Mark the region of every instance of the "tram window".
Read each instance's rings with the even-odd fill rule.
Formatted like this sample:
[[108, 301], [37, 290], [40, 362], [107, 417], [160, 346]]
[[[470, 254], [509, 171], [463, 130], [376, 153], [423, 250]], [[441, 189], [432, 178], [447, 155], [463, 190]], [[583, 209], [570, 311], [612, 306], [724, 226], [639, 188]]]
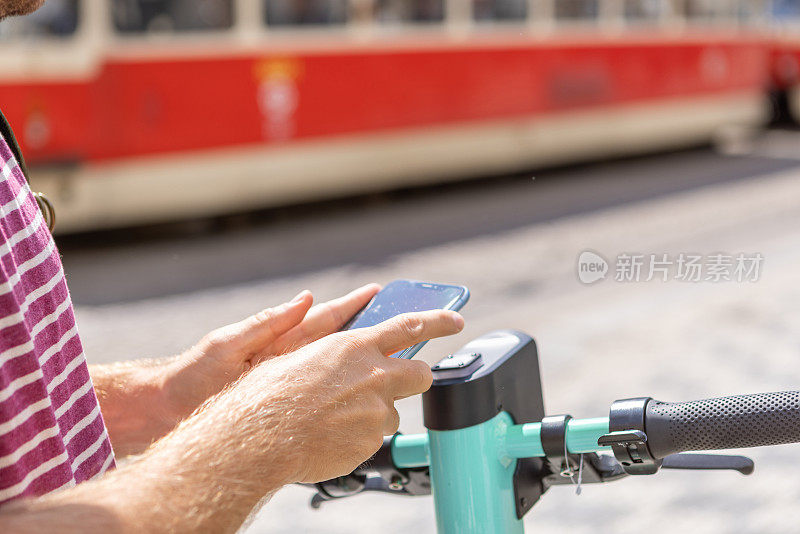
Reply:
[[52, 37], [59, 38], [67, 37], [75, 33], [78, 27], [79, 11], [79, 0], [49, 0], [36, 11], [23, 17], [15, 17], [4, 20], [0, 25], [0, 38], [6, 39]]
[[717, 4], [716, 0], [687, 0], [685, 7], [687, 19], [695, 21], [708, 21], [714, 18], [717, 11]]
[[375, 16], [376, 20], [382, 23], [394, 23], [398, 22], [415, 23], [435, 23], [443, 21], [445, 12], [444, 0], [377, 0], [375, 6]]
[[800, 3], [796, 0], [772, 0], [770, 8], [770, 15], [775, 19], [779, 21], [792, 20], [797, 20], [800, 16]]
[[636, 21], [645, 21], [658, 19], [661, 13], [663, 2], [662, 0], [625, 0], [624, 5], [624, 14], [626, 19]]
[[270, 26], [337, 25], [345, 24], [348, 19], [348, 0], [265, 0], [264, 16], [266, 24]]
[[112, 10], [115, 29], [121, 33], [132, 34], [161, 32], [211, 31], [229, 29], [233, 24], [233, 0], [112, 0]]
[[[736, 17], [741, 23], [751, 23], [759, 20], [759, 18], [765, 15], [764, 6], [760, 6], [745, 0], [746, 1], [740, 1], [735, 5]], [[777, 5], [777, 3], [773, 2], [773, 6]], [[800, 8], [800, 4], [796, 4], [798, 8]]]
[[598, 17], [598, 0], [559, 0], [555, 2], [555, 10], [554, 14], [556, 19], [569, 21], [570, 20], [577, 21], [595, 19]]
[[473, 0], [473, 18], [478, 22], [503, 21], [521, 21], [527, 19], [527, 8], [528, 2], [525, 0]]

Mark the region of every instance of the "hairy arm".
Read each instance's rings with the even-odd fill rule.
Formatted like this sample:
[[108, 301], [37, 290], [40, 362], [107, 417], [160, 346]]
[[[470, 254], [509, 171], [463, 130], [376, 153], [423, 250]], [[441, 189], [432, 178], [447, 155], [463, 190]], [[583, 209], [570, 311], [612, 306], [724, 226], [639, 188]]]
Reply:
[[255, 408], [247, 402], [245, 388], [232, 388], [182, 424], [172, 433], [149, 449], [145, 454], [101, 478], [48, 497], [17, 502], [0, 509], [0, 523], [8, 533], [69, 532], [96, 533], [115, 532], [231, 532], [237, 529], [260, 500], [296, 477], [292, 462], [282, 461], [291, 454], [286, 436], [280, 436], [281, 423], [275, 410]]
[[424, 340], [458, 332], [464, 321], [454, 312], [432, 311], [400, 316], [379, 326], [330, 335], [291, 353], [276, 357], [267, 364], [258, 364], [233, 385], [215, 397], [142, 456], [99, 479], [50, 496], [18, 501], [0, 508], [0, 524], [7, 533], [62, 532], [100, 533], [105, 532], [232, 532], [240, 527], [254, 507], [286, 483], [319, 481], [348, 473], [380, 448], [383, 436], [396, 432], [399, 422], [394, 400], [422, 392], [431, 385], [431, 371], [423, 361], [393, 359], [386, 356]]
[[90, 365], [89, 370], [108, 432], [116, 454], [122, 456], [139, 453], [173, 429], [182, 418], [165, 399], [165, 385], [170, 365], [176, 361], [178, 357], [159, 360], [143, 360], [105, 365]]

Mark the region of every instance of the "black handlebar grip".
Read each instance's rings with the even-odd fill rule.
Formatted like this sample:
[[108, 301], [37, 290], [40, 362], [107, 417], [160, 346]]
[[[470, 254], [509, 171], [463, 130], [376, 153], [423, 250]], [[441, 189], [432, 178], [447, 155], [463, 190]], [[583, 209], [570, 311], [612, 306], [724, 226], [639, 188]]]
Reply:
[[670, 403], [652, 400], [647, 404], [644, 423], [649, 451], [656, 458], [663, 458], [671, 454], [687, 451], [725, 449], [775, 445], [800, 442], [800, 390], [725, 397], [678, 403]]

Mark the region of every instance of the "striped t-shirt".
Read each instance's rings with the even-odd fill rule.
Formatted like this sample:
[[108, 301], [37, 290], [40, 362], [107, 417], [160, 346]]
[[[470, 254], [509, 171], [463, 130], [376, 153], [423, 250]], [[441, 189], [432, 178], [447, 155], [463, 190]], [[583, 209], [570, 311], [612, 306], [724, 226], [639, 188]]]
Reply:
[[84, 356], [58, 251], [20, 168], [6, 142], [0, 138], [0, 370], [0, 503], [23, 496], [39, 496], [95, 477], [114, 465], [114, 457]]

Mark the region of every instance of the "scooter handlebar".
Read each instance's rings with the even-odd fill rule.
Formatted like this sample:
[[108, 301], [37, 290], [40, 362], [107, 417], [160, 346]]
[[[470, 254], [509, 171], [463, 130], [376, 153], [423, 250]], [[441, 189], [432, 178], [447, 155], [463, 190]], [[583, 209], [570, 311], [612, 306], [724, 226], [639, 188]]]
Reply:
[[800, 390], [732, 396], [685, 402], [672, 403], [650, 400], [645, 408], [644, 423], [650, 453], [656, 458], [663, 458], [671, 454], [687, 451], [712, 450], [765, 446], [800, 442]]

